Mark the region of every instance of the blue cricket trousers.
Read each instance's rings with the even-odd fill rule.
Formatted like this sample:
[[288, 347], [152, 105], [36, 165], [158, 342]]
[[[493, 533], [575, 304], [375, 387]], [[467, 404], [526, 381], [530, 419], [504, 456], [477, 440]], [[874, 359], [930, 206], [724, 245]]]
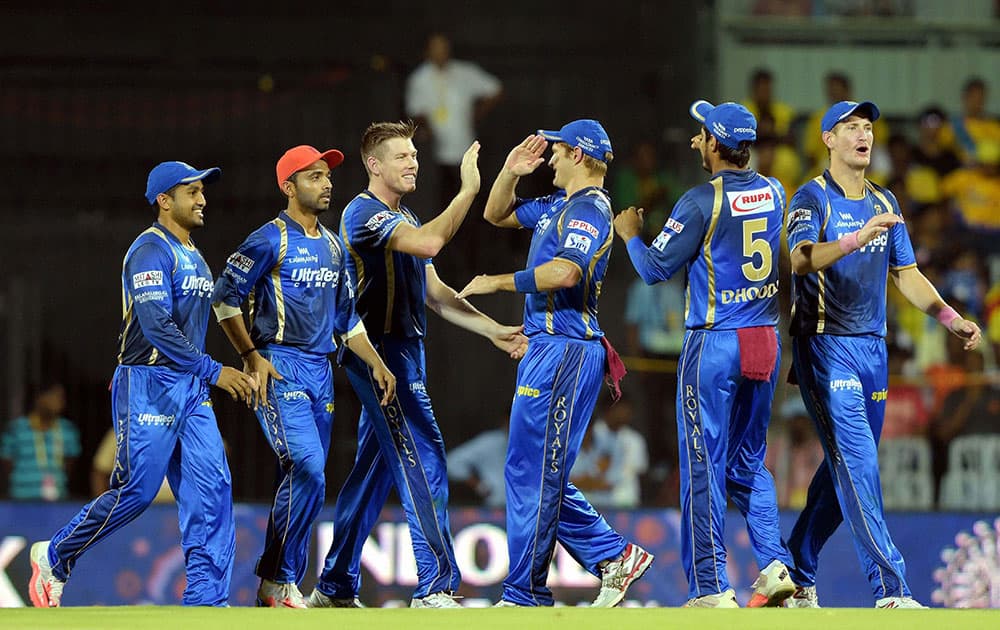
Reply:
[[259, 352], [274, 365], [283, 379], [270, 379], [267, 394], [267, 403], [256, 410], [257, 418], [272, 449], [277, 457], [276, 490], [267, 527], [264, 549], [257, 562], [256, 573], [259, 577], [281, 583], [299, 583], [304, 578], [308, 563], [308, 550], [313, 524], [325, 501], [325, 469], [330, 443], [334, 408], [332, 370], [328, 356], [309, 353], [277, 344], [271, 344]]
[[80, 556], [92, 546], [137, 517], [149, 506], [166, 476], [177, 502], [181, 540], [185, 556], [187, 583], [182, 600], [184, 605], [223, 606], [227, 604], [235, 549], [235, 533], [230, 472], [206, 383], [195, 376], [166, 367], [121, 365], [115, 369], [112, 385], [112, 407], [118, 446], [109, 489], [89, 503], [50, 540], [49, 557], [54, 576], [66, 581]]
[[875, 598], [912, 595], [905, 579], [905, 566], [902, 556], [892, 541], [885, 523], [878, 463], [878, 443], [883, 424], [888, 383], [887, 351], [884, 339], [875, 335], [856, 336], [816, 335], [793, 339], [793, 363], [806, 407], [814, 422], [826, 456], [825, 463], [817, 471], [808, 489], [807, 502], [793, 529], [788, 542], [796, 563], [791, 575], [798, 586], [814, 585], [819, 552], [846, 515], [851, 529], [858, 557], [870, 583]]
[[727, 575], [724, 530], [728, 495], [745, 518], [752, 547], [760, 569], [776, 559], [790, 566], [791, 557], [781, 538], [773, 477], [764, 465], [767, 430], [779, 368], [775, 366], [770, 381], [751, 380], [741, 375], [739, 343], [736, 330], [716, 331], [690, 330], [686, 333], [678, 370], [677, 411], [681, 507], [681, 560], [688, 579], [690, 598], [719, 593], [731, 588]]
[[585, 497], [569, 480], [569, 474], [578, 454], [602, 385], [605, 368], [605, 351], [599, 340], [586, 341], [551, 335], [540, 334], [532, 337], [526, 354], [519, 364], [516, 389], [511, 411], [510, 430], [505, 472], [509, 573], [503, 584], [503, 600], [525, 606], [552, 606], [554, 601], [546, 582], [557, 539], [578, 562], [591, 573], [599, 574], [597, 563], [619, 556], [628, 544], [588, 502]]
[[356, 461], [338, 497], [334, 514], [334, 536], [317, 589], [333, 598], [354, 598], [360, 590], [360, 562], [363, 545], [376, 521], [391, 489], [396, 487], [408, 523], [417, 569], [418, 585], [412, 597], [421, 598], [434, 593], [458, 590], [461, 577], [455, 557], [447, 510], [448, 486], [444, 443], [427, 394], [425, 358], [422, 340], [386, 336], [374, 345], [397, 380], [396, 399], [385, 408], [379, 405], [382, 396], [367, 365], [351, 352], [345, 352], [343, 362], [353, 387], [362, 402]]

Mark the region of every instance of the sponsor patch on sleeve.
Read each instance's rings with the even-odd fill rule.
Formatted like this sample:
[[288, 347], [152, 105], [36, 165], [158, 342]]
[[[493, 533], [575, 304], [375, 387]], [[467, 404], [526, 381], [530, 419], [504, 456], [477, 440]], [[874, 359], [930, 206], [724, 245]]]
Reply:
[[684, 228], [684, 224], [678, 221], [671, 217], [666, 220], [665, 228], [669, 229], [678, 234], [680, 234]]
[[591, 224], [585, 221], [574, 219], [565, 224], [567, 229], [572, 229], [581, 230], [589, 234], [594, 238], [598, 238], [599, 232], [597, 228]]
[[801, 221], [807, 222], [811, 221], [812, 215], [811, 209], [803, 208], [791, 210], [788, 216], [788, 228]]
[[163, 286], [163, 274], [161, 270], [151, 270], [149, 271], [137, 273], [132, 276], [133, 289], [140, 289], [153, 286]]
[[652, 247], [662, 252], [665, 248], [667, 244], [672, 237], [672, 234], [666, 231], [659, 233], [652, 243]]
[[589, 253], [593, 240], [589, 237], [574, 233], [570, 233], [564, 243], [564, 247], [578, 250], [585, 254]]
[[243, 254], [236, 252], [231, 255], [227, 260], [227, 264], [239, 270], [244, 273], [248, 273], [255, 263], [255, 261]]
[[369, 230], [374, 232], [378, 231], [381, 226], [392, 217], [393, 213], [387, 210], [383, 210], [375, 214], [365, 223], [365, 227]]

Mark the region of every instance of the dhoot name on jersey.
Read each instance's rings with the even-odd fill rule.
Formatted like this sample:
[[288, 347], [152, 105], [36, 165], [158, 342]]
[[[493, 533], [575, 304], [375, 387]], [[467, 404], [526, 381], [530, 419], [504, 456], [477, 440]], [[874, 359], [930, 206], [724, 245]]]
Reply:
[[589, 223], [581, 220], [574, 219], [569, 221], [566, 225], [567, 229], [576, 229], [584, 231], [590, 234], [595, 238], [599, 237], [599, 232], [596, 227]]
[[564, 247], [576, 249], [584, 253], [589, 253], [593, 240], [589, 237], [578, 234], [570, 233], [564, 244]]
[[239, 270], [244, 273], [248, 273], [255, 263], [254, 260], [238, 252], [232, 254], [227, 260], [227, 264]]
[[151, 270], [148, 271], [137, 273], [132, 276], [133, 289], [139, 289], [152, 286], [163, 286], [163, 273], [159, 270]]
[[746, 215], [770, 212], [776, 209], [773, 193], [769, 187], [745, 191], [727, 191], [727, 196], [732, 210], [732, 214], [741, 216]]
[[181, 290], [188, 291], [211, 292], [213, 289], [213, 284], [211, 280], [207, 278], [199, 276], [186, 276], [183, 281]]
[[742, 303], [760, 299], [770, 298], [775, 296], [778, 291], [778, 282], [773, 282], [760, 287], [753, 286], [749, 287], [742, 287], [736, 290], [723, 290], [721, 293], [721, 299], [723, 304], [738, 303]]
[[365, 223], [365, 227], [370, 230], [373, 231], [377, 230], [381, 225], [391, 218], [393, 213], [390, 211], [384, 210], [375, 214]]
[[335, 271], [325, 267], [318, 269], [312, 269], [298, 268], [292, 271], [291, 278], [291, 282], [331, 282], [336, 283], [339, 276], [339, 271]]

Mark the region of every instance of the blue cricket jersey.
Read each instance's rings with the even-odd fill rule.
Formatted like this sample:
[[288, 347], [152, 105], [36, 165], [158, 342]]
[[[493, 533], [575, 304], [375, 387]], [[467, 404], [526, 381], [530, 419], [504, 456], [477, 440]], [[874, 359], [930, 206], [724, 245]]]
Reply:
[[599, 297], [610, 254], [613, 237], [611, 204], [607, 191], [598, 187], [586, 187], [567, 198], [563, 191], [544, 197], [517, 201], [515, 211], [521, 225], [534, 230], [525, 268], [531, 269], [557, 258], [572, 263], [580, 269], [582, 279], [575, 286], [552, 291], [525, 294], [524, 333], [529, 336], [542, 332], [580, 339], [596, 339], [604, 336], [597, 319]]
[[776, 179], [765, 177], [750, 169], [728, 170], [717, 172], [707, 183], [691, 189], [678, 200], [662, 230], [648, 248], [638, 236], [628, 242], [629, 255], [640, 276], [649, 284], [668, 279], [682, 268], [687, 267], [687, 287], [685, 323], [687, 329], [733, 330], [739, 328], [776, 325], [778, 320], [778, 269], [781, 230], [784, 222], [784, 190]]
[[[886, 288], [889, 270], [901, 270], [916, 266], [913, 248], [905, 225], [897, 224], [858, 251], [843, 257], [827, 269], [801, 276], [792, 275], [793, 303], [791, 331], [792, 336], [818, 334], [856, 335], [869, 334], [884, 336], [886, 332]], [[897, 201], [891, 192], [868, 181], [863, 198], [848, 198], [827, 171], [800, 187], [789, 204], [788, 229], [788, 243], [790, 251], [802, 243], [832, 242], [851, 232], [858, 230], [875, 214], [890, 212], [901, 214]]]
[[251, 325], [250, 333], [254, 346], [260, 348], [272, 343], [293, 347], [313, 354], [329, 354], [337, 349], [336, 337], [352, 332], [359, 321], [355, 312], [353, 283], [347, 269], [345, 250], [338, 236], [318, 223], [319, 236], [311, 236], [284, 211], [278, 217], [255, 230], [227, 260], [226, 267], [216, 283], [212, 301], [238, 307], [249, 299]]
[[418, 228], [422, 224], [409, 209], [401, 205], [399, 210], [392, 210], [367, 189], [355, 197], [344, 209], [341, 221], [341, 235], [350, 255], [348, 267], [357, 281], [358, 290], [357, 311], [373, 341], [387, 335], [403, 338], [423, 338], [426, 328], [425, 300], [426, 296], [426, 267], [431, 261], [407, 253], [390, 250], [387, 244], [398, 225], [405, 223]]
[[124, 258], [122, 277], [123, 320], [119, 338], [119, 363], [125, 365], [147, 365], [164, 366], [193, 374], [212, 383], [216, 381], [223, 366], [205, 353], [205, 338], [211, 306], [212, 278], [210, 268], [196, 247], [184, 244], [164, 226], [155, 222], [131, 244]]

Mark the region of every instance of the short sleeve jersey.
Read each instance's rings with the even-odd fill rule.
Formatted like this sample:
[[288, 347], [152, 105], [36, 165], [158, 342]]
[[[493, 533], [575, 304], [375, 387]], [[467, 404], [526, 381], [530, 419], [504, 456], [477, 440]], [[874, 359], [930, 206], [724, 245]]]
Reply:
[[613, 237], [611, 203], [607, 191], [597, 187], [588, 187], [574, 193], [568, 200], [563, 192], [529, 200], [519, 200], [514, 210], [521, 225], [534, 230], [528, 256], [527, 269], [535, 267], [557, 258], [571, 263], [580, 269], [581, 279], [575, 286], [548, 292], [530, 293], [526, 295], [524, 320], [525, 332], [529, 336], [540, 333], [560, 335], [581, 339], [601, 338], [604, 334], [598, 323], [598, 301], [610, 254]]
[[425, 298], [426, 294], [426, 265], [431, 264], [431, 260], [388, 249], [388, 243], [393, 233], [403, 222], [417, 228], [422, 224], [405, 205], [394, 211], [367, 190], [353, 199], [345, 208], [341, 220], [340, 233], [349, 253], [348, 266], [357, 283], [358, 298], [357, 309], [370, 337], [374, 340], [386, 335], [403, 338], [422, 338], [426, 330]]
[[[884, 336], [886, 332], [886, 291], [889, 272], [917, 266], [913, 249], [905, 224], [897, 224], [859, 250], [842, 258], [826, 269], [805, 275], [792, 277], [793, 301], [791, 332], [793, 336], [818, 334], [861, 335], [867, 334]], [[789, 251], [805, 243], [831, 242], [861, 228], [875, 214], [887, 212], [901, 214], [897, 201], [890, 191], [867, 181], [864, 195], [860, 198], [848, 198], [827, 171], [800, 187], [790, 202], [787, 223]]]

